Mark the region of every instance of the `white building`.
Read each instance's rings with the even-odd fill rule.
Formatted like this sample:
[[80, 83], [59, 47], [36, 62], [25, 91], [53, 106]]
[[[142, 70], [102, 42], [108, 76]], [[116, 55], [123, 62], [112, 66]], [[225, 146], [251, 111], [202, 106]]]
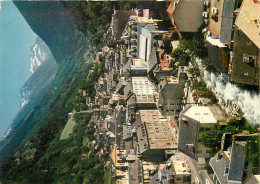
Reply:
[[190, 106], [181, 112], [180, 118], [179, 121], [179, 135], [178, 146], [179, 150], [190, 156], [198, 158], [210, 158], [211, 156], [211, 149], [201, 144], [198, 140], [201, 135], [206, 132], [209, 131], [217, 125], [217, 121], [210, 109], [209, 107], [203, 106]]

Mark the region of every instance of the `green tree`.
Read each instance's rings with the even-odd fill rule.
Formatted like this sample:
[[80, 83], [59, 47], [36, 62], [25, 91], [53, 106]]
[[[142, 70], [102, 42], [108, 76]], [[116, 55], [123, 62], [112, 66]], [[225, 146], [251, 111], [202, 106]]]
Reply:
[[164, 51], [168, 54], [170, 54], [172, 51], [171, 39], [167, 36], [164, 36], [163, 39], [163, 47]]
[[213, 128], [215, 129], [211, 129], [210, 131], [203, 134], [201, 136], [199, 139], [199, 143], [200, 142], [207, 147], [212, 148], [212, 149], [214, 153], [220, 149], [221, 144], [222, 132], [217, 130], [217, 128]]
[[252, 162], [252, 163], [254, 167], [259, 168], [259, 157], [260, 151], [259, 153], [260, 143], [259, 145], [260, 139], [259, 141], [260, 137], [260, 136], [254, 136], [256, 137], [252, 137], [247, 140], [247, 143], [245, 148], [246, 154], [246, 161], [248, 162]]

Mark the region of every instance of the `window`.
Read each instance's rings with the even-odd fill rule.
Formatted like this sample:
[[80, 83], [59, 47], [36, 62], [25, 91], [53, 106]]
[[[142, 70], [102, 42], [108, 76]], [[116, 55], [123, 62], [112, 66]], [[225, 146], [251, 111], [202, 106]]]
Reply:
[[217, 153], [217, 161], [221, 159], [222, 157], [223, 156], [219, 153]]
[[217, 178], [216, 184], [220, 184], [219, 180]]
[[188, 121], [186, 120], [182, 120], [184, 124], [188, 125]]
[[214, 7], [212, 9], [212, 13], [217, 14], [218, 13], [218, 9]]
[[249, 55], [245, 54], [243, 54], [243, 62], [250, 64], [250, 63], [254, 63], [254, 56]]
[[197, 150], [197, 153], [202, 153], [202, 150]]
[[206, 153], [211, 153], [211, 150], [206, 150]]
[[182, 178], [180, 177], [176, 177], [176, 181], [182, 181]]
[[217, 179], [216, 174], [214, 174], [213, 178], [213, 182], [214, 181]]
[[205, 129], [204, 128], [200, 128], [200, 132], [204, 132]]
[[206, 128], [206, 131], [210, 131], [210, 128]]
[[225, 167], [224, 175], [227, 175], [229, 170], [229, 168], [227, 167]]

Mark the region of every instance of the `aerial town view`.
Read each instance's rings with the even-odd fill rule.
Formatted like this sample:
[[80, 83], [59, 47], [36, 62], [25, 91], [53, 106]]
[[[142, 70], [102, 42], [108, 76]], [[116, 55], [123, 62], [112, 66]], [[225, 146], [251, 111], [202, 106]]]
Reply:
[[18, 2], [13, 2], [30, 27], [38, 36], [32, 50], [35, 56], [30, 56], [32, 75], [21, 89], [22, 97], [21, 107], [0, 142], [0, 184], [19, 183], [39, 183], [156, 184], [260, 184], [260, 104], [259, 83], [260, 51], [260, 0], [166, 0], [166, 1], [92, 2]]

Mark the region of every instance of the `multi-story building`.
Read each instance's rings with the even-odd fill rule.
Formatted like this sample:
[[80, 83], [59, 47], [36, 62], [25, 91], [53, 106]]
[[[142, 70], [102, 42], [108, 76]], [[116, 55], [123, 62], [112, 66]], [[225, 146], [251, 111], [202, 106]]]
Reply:
[[253, 164], [253, 160], [247, 159], [250, 153], [247, 149], [251, 149], [247, 145], [251, 140], [255, 140], [255, 144], [259, 146], [260, 133], [251, 134], [247, 131], [243, 132], [238, 134], [233, 135], [229, 133], [223, 135], [221, 143], [221, 149], [215, 156], [211, 158], [209, 163], [211, 167], [214, 172], [214, 176], [213, 178], [214, 182], [219, 184], [230, 183], [230, 184], [235, 183], [247, 183], [250, 179], [255, 180], [251, 175], [260, 173], [258, 167]]
[[232, 143], [232, 147], [226, 150], [223, 150], [218, 153], [213, 157], [210, 160], [210, 165], [214, 172], [213, 181], [218, 184], [231, 183], [242, 183], [243, 172], [244, 168], [245, 158], [245, 148], [246, 142], [244, 141], [233, 141]]
[[166, 77], [162, 80], [160, 82], [158, 86], [159, 86], [159, 96], [157, 106], [158, 104], [158, 109], [159, 109], [163, 116], [167, 117], [170, 116], [174, 117], [178, 119], [179, 114], [182, 109], [182, 107], [185, 103], [184, 99], [184, 90], [185, 84], [188, 78], [187, 71], [187, 67], [183, 66], [179, 66], [178, 73], [177, 77], [172, 76], [170, 77]]
[[179, 120], [179, 132], [178, 145], [178, 149], [188, 155], [195, 158], [210, 158], [211, 156], [211, 149], [203, 145], [199, 142], [199, 137], [204, 133], [211, 130], [212, 128], [216, 127], [217, 123], [217, 121], [209, 107], [203, 106], [191, 106], [182, 111]]
[[241, 6], [241, 9], [236, 20], [235, 25], [239, 28], [235, 29], [234, 38], [233, 59], [232, 60], [230, 73], [231, 75], [231, 81], [255, 86], [259, 86], [259, 75], [260, 53], [260, 40], [259, 31], [260, 19], [259, 21], [260, 13], [260, 4], [253, 2], [255, 1], [244, 0]]
[[133, 121], [135, 117], [135, 112], [139, 109], [156, 109], [156, 103], [158, 98], [158, 94], [156, 91], [156, 86], [146, 77], [131, 77], [131, 82], [130, 80], [126, 86], [125, 85], [124, 93], [126, 97], [127, 117], [127, 121], [133, 122]]
[[181, 157], [180, 156], [179, 152], [176, 152], [176, 154], [170, 157], [170, 159], [164, 163], [160, 163], [158, 171], [151, 179], [150, 182], [152, 184], [158, 184], [162, 183], [171, 184], [190, 184], [191, 182], [191, 171], [186, 161], [186, 160]]
[[115, 144], [111, 152], [110, 157], [110, 169], [111, 173], [112, 181], [117, 184], [129, 184], [129, 176], [128, 167], [129, 165], [127, 161], [126, 163], [126, 150], [118, 150], [117, 145]]
[[158, 110], [139, 110], [139, 115], [138, 115], [136, 120], [135, 125], [137, 129], [138, 154], [142, 155], [144, 159], [149, 160], [165, 160], [165, 151], [168, 150], [177, 150], [177, 136], [174, 132], [174, 130], [172, 126], [168, 120], [162, 116], [160, 114]]
[[209, 7], [209, 12], [205, 11], [203, 13], [204, 20], [208, 25], [208, 30], [206, 38], [208, 46], [208, 52], [210, 60], [212, 64], [219, 72], [224, 73], [228, 73], [228, 68], [230, 60], [232, 55], [230, 51], [231, 46], [234, 18], [236, 14], [234, 11], [235, 7], [235, 0], [206, 0], [205, 5]]

